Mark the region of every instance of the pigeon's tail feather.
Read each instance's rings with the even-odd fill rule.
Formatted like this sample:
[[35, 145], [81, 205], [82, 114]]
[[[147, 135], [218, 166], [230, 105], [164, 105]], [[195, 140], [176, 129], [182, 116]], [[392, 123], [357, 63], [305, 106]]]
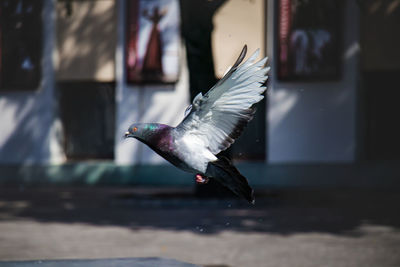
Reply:
[[220, 155], [217, 160], [209, 163], [207, 168], [206, 175], [215, 179], [228, 188], [233, 192], [239, 196], [247, 200], [249, 203], [254, 204], [255, 202], [254, 193], [253, 189], [249, 185], [247, 179], [242, 175], [240, 173], [236, 168], [230, 161], [230, 160]]

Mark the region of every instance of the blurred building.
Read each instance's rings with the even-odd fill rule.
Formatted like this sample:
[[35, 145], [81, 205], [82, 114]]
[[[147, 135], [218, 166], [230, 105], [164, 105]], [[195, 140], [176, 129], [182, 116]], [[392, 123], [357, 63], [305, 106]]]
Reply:
[[[129, 45], [132, 18], [143, 16], [144, 12], [138, 12], [141, 1], [104, 0], [92, 1], [73, 0], [11, 1], [2, 0], [0, 8], [0, 170], [0, 178], [10, 182], [15, 175], [24, 181], [47, 179], [57, 181], [79, 177], [93, 183], [103, 180], [118, 182], [140, 182], [147, 176], [149, 183], [185, 184], [178, 173], [156, 154], [142, 144], [133, 140], [123, 140], [122, 136], [132, 122], [158, 122], [176, 126], [183, 117], [185, 108], [189, 105], [194, 80], [220, 78], [228, 67], [234, 62], [244, 44], [248, 44], [248, 54], [260, 47], [262, 55], [270, 57], [271, 70], [266, 100], [259, 105], [257, 116], [229, 153], [242, 164], [242, 171], [252, 176], [255, 184], [286, 184], [291, 185], [325, 183], [316, 179], [306, 180], [324, 171], [333, 176], [352, 175], [363, 173], [368, 176], [370, 167], [389, 162], [391, 175], [399, 174], [396, 164], [400, 158], [400, 131], [397, 123], [400, 67], [400, 36], [397, 31], [400, 24], [400, 6], [397, 0], [362, 1], [240, 0], [193, 1], [191, 6], [185, 1], [170, 1], [167, 9], [150, 9], [146, 11], [147, 17], [153, 16], [153, 27], [138, 23], [138, 30], [153, 36], [154, 47], [160, 42], [172, 42], [174, 30], [162, 24], [166, 16], [178, 27], [178, 48], [166, 55], [178, 58], [176, 77], [172, 80], [129, 82], [130, 47], [140, 55], [141, 43]], [[202, 53], [209, 59], [206, 65], [196, 64], [196, 52]], [[171, 179], [167, 182], [158, 180], [160, 170]], [[353, 183], [344, 177], [338, 184]], [[377, 174], [371, 178], [372, 183], [379, 183]], [[155, 6], [163, 1], [146, 1]]]

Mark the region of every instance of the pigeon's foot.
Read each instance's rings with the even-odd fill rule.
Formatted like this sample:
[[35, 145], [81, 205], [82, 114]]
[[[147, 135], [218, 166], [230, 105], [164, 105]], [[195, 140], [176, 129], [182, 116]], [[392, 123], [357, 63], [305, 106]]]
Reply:
[[199, 184], [205, 184], [209, 182], [209, 178], [201, 175], [202, 174], [196, 174], [195, 179], [196, 183]]

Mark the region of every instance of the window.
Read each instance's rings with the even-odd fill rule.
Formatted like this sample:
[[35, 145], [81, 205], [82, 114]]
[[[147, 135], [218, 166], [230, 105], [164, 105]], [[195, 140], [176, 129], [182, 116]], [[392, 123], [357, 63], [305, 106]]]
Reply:
[[2, 0], [0, 3], [0, 91], [19, 90], [33, 90], [38, 88], [41, 78], [42, 37], [42, 15], [43, 0]]

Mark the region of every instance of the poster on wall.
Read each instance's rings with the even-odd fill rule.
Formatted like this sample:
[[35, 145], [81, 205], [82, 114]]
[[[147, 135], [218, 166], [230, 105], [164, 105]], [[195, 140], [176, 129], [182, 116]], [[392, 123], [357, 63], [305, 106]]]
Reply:
[[279, 0], [277, 40], [278, 44], [278, 80], [337, 80], [340, 76], [340, 48], [341, 42], [340, 33], [342, 17], [341, 12], [342, 1], [334, 0]]
[[127, 0], [127, 23], [125, 65], [126, 63], [127, 82], [132, 84], [173, 83], [177, 81], [179, 72], [180, 17], [178, 0]]

